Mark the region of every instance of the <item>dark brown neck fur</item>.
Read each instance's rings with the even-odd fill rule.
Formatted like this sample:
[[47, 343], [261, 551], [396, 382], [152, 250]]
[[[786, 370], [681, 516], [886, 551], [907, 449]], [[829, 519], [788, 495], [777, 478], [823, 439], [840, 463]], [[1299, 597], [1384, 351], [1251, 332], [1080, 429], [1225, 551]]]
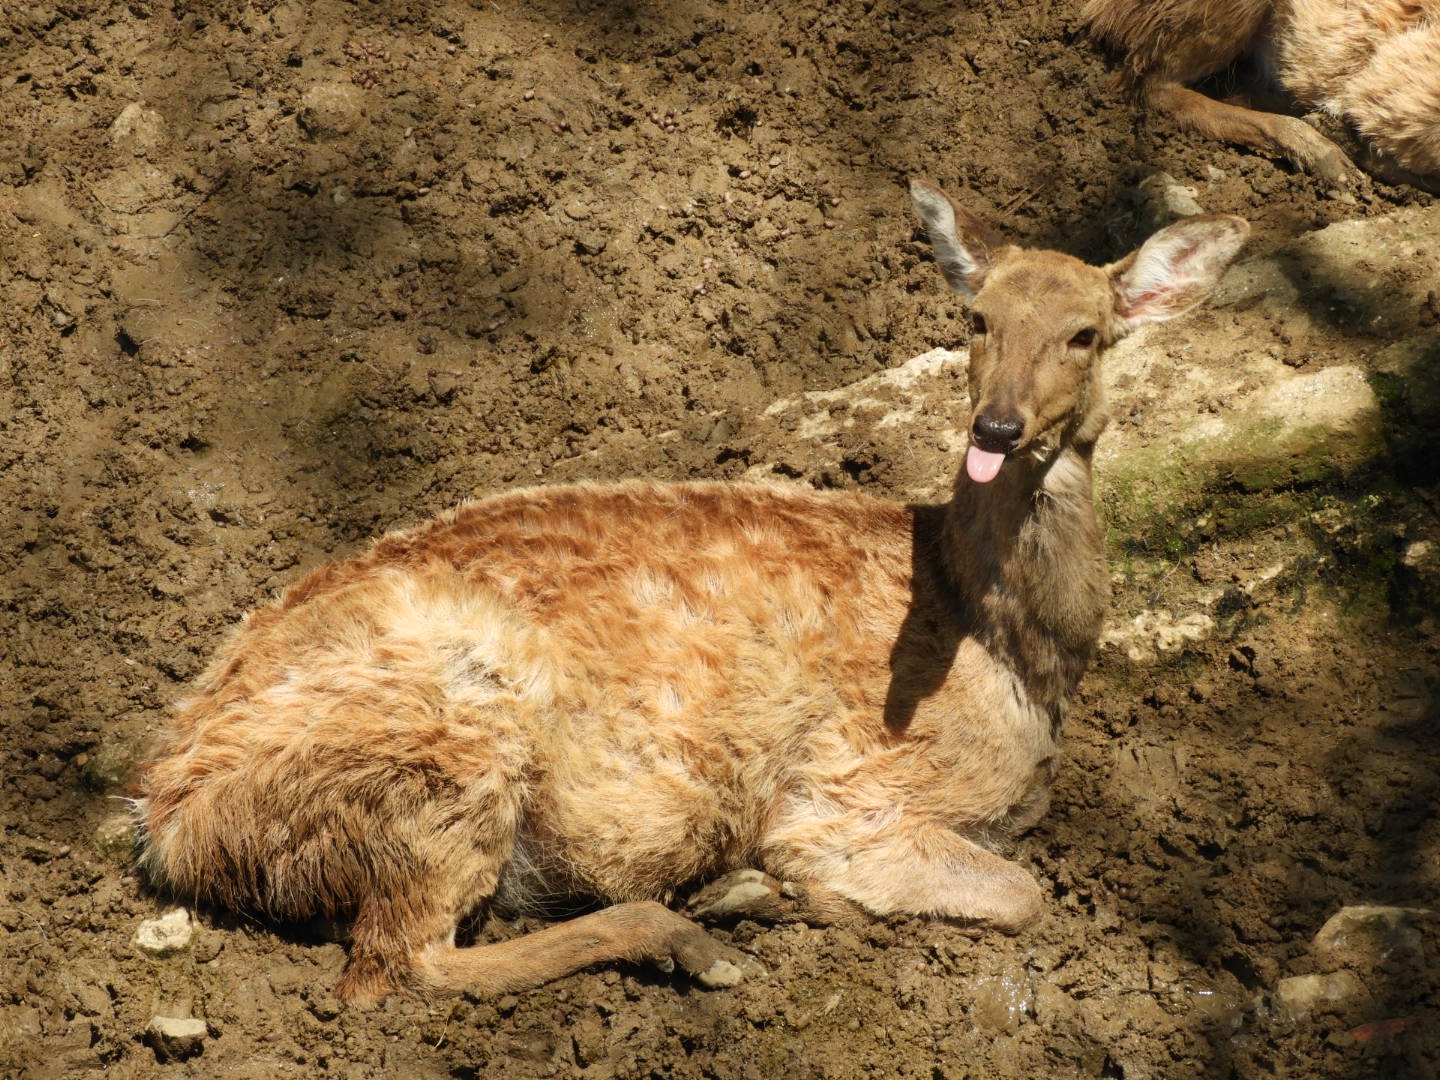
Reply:
[[1094, 509], [1091, 482], [1091, 446], [1068, 445], [1047, 463], [1023, 456], [1007, 461], [994, 481], [977, 485], [962, 469], [946, 512], [944, 555], [947, 570], [973, 634], [999, 658], [1010, 660], [1034, 700], [1057, 719], [1092, 655], [1099, 634], [1107, 593], [1103, 549]]

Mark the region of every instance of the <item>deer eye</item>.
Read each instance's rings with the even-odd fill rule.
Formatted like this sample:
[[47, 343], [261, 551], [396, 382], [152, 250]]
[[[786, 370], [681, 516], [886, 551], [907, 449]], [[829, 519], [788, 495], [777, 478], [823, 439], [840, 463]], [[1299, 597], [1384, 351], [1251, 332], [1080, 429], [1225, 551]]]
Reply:
[[987, 332], [987, 324], [984, 316], [977, 313], [972, 313], [970, 317], [970, 324], [972, 335], [978, 336], [983, 335]]
[[1097, 331], [1092, 328], [1087, 328], [1081, 330], [1071, 337], [1068, 343], [1071, 347], [1080, 348], [1087, 348], [1094, 344], [1097, 336]]

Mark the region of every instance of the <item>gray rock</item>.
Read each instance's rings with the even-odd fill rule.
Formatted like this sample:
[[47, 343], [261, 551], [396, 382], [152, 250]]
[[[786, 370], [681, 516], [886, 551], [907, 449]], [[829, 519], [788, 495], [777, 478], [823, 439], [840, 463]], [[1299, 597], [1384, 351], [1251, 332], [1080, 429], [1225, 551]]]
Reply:
[[1374, 967], [1393, 955], [1420, 956], [1423, 951], [1423, 937], [1421, 921], [1431, 913], [1424, 909], [1363, 905], [1344, 907], [1326, 922], [1314, 939], [1313, 952], [1319, 958]]

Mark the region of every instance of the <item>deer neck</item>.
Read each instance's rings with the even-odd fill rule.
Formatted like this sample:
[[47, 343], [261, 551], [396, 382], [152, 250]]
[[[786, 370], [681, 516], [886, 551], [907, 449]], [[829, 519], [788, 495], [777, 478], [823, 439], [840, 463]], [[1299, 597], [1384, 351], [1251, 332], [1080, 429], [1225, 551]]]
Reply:
[[944, 554], [948, 574], [971, 632], [999, 659], [1012, 665], [1033, 699], [1058, 721], [1066, 701], [1088, 663], [1098, 638], [1107, 593], [1103, 551], [1093, 503], [1091, 476], [1091, 444], [1068, 444], [1046, 462], [1026, 456], [1008, 460], [996, 478], [984, 485], [973, 482], [962, 467], [945, 517]]

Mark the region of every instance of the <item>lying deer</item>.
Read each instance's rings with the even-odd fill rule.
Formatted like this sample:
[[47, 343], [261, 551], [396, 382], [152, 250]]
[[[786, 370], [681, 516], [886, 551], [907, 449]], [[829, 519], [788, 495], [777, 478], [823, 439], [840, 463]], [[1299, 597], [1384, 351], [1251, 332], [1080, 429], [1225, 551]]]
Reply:
[[[1237, 217], [1192, 217], [1164, 229], [1123, 261], [1099, 269], [1062, 254], [1007, 245], [938, 189], [918, 182], [911, 190], [947, 281], [973, 304], [971, 445], [948, 504], [908, 507], [862, 495], [765, 484], [635, 483], [524, 489], [472, 502], [420, 527], [381, 538], [366, 554], [319, 569], [248, 619], [201, 680], [143, 773], [143, 860], [153, 881], [175, 896], [285, 919], [348, 919], [352, 942], [338, 997], [371, 1002], [393, 990], [519, 992], [593, 964], [617, 960], [675, 962], [709, 986], [737, 982], [742, 957], [658, 901], [688, 883], [720, 879], [712, 908], [829, 921], [848, 911], [914, 914], [1017, 931], [1041, 911], [1041, 891], [1030, 873], [994, 850], [1038, 818], [1047, 801], [1065, 705], [1096, 645], [1108, 582], [1091, 494], [1091, 451], [1106, 422], [1099, 356], [1132, 327], [1180, 314], [1207, 296], [1249, 229]], [[457, 925], [486, 905], [549, 914], [580, 895], [613, 905], [499, 944], [456, 946]]]
[[1337, 145], [1300, 119], [1213, 100], [1186, 86], [1228, 67], [1244, 54], [1254, 54], [1270, 76], [1303, 109], [1323, 111], [1350, 125], [1368, 145], [1364, 167], [1384, 179], [1440, 190], [1440, 0], [1086, 0], [1081, 16], [1097, 39], [1128, 54], [1121, 83], [1138, 90], [1148, 105], [1171, 114], [1181, 125], [1205, 135], [1275, 153], [1332, 182], [1342, 181], [1352, 170], [1350, 159]]

